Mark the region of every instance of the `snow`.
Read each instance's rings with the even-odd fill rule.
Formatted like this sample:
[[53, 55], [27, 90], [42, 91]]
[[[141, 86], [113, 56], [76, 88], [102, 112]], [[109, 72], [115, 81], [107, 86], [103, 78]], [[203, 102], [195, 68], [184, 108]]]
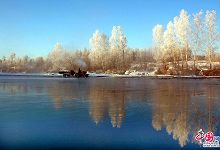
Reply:
[[62, 77], [62, 74], [54, 73], [2, 73], [1, 71], [0, 76], [29, 76], [32, 77], [30, 76], [35, 77]]
[[91, 77], [111, 77], [113, 75], [109, 74], [102, 74], [92, 73], [88, 72], [90, 78]]
[[[187, 76], [169, 75], [157, 75], [156, 76], [155, 71], [151, 72], [146, 71], [142, 71], [130, 70], [131, 71], [126, 71], [125, 74], [121, 75], [122, 74], [103, 74], [105, 73], [100, 74], [92, 72], [88, 72], [90, 78], [91, 77], [111, 77], [129, 78], [142, 77], [146, 77], [158, 79], [170, 79], [174, 78], [181, 79], [207, 79], [216, 78], [220, 78], [220, 76], [199, 76], [191, 75]], [[0, 76], [14, 76], [37, 77], [53, 77], [62, 78], [63, 76], [62, 74], [54, 73], [0, 73]]]

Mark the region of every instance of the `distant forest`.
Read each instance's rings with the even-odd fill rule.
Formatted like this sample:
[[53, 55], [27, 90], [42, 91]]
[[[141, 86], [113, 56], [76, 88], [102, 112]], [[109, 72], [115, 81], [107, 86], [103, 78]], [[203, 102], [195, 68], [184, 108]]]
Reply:
[[217, 15], [214, 10], [203, 12], [203, 11], [190, 15], [185, 10], [181, 10], [179, 16], [174, 17], [173, 21], [169, 21], [165, 29], [160, 23], [152, 29], [152, 47], [148, 48], [129, 48], [127, 45], [127, 38], [121, 26], [113, 26], [110, 37], [98, 30], [94, 32], [89, 41], [90, 45], [90, 48], [75, 50], [70, 50], [66, 49], [59, 43], [57, 43], [47, 57], [42, 57], [30, 58], [29, 56], [19, 57], [14, 53], [7, 57], [3, 56], [0, 60], [0, 72], [26, 72], [30, 73], [37, 72], [57, 72], [61, 70], [76, 70], [79, 68], [90, 71], [95, 71], [98, 73], [118, 73], [122, 74], [128, 70], [139, 70], [152, 71], [156, 69], [158, 73], [165, 74], [183, 74], [189, 70], [200, 70], [198, 61], [206, 61], [209, 70], [218, 69], [213, 63], [216, 62], [220, 62], [220, 56], [218, 52], [218, 48], [220, 41], [220, 35], [218, 31], [217, 19]]
[[[84, 70], [91, 71], [95, 71], [101, 73], [109, 71], [109, 73], [113, 72], [117, 73], [122, 72], [130, 68], [134, 64], [147, 64], [150, 62], [154, 62], [152, 51], [149, 49], [135, 49], [127, 48], [126, 57], [124, 61], [122, 66], [119, 60], [122, 61], [120, 57], [117, 57], [118, 60], [113, 65], [110, 61], [110, 58], [114, 59], [110, 55], [97, 58], [97, 62], [93, 62], [93, 60], [91, 57], [92, 53], [91, 50], [84, 48], [86, 49], [79, 50], [69, 51], [63, 48], [61, 44], [57, 43], [47, 57], [40, 57], [32, 58], [28, 56], [21, 57], [17, 57], [15, 53], [13, 53], [8, 57], [4, 57], [0, 59], [0, 72], [7, 72], [16, 73], [20, 72], [31, 73], [47, 73], [45, 72], [56, 73], [62, 70], [73, 70], [77, 71], [80, 68]], [[142, 65], [141, 69], [147, 68], [146, 66]], [[127, 53], [129, 50], [129, 56]], [[133, 68], [138, 70], [138, 68]], [[109, 60], [106, 60], [107, 57]]]

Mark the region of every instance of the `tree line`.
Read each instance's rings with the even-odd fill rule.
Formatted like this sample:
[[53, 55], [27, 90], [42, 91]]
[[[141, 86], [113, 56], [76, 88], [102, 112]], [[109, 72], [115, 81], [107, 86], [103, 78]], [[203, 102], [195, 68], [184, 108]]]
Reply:
[[220, 35], [217, 29], [217, 20], [216, 11], [212, 10], [207, 10], [205, 14], [201, 11], [191, 16], [185, 10], [181, 10], [179, 16], [174, 17], [173, 21], [169, 21], [167, 25], [165, 31], [163, 26], [159, 24], [154, 27], [152, 31], [153, 31], [153, 40], [154, 58], [157, 63], [162, 63], [163, 67], [161, 68], [166, 68], [168, 61], [172, 63], [175, 71], [184, 70], [189, 69], [189, 60], [193, 61], [193, 70], [197, 69], [198, 65], [198, 56], [203, 55], [209, 64], [209, 69], [213, 69], [213, 65], [212, 63], [215, 57], [216, 52], [219, 43]]
[[121, 26], [113, 26], [110, 37], [96, 29], [89, 40], [89, 48], [74, 50], [69, 50], [65, 48], [58, 42], [46, 57], [40, 57], [32, 58], [28, 56], [18, 57], [13, 52], [10, 56], [6, 57], [5, 56], [0, 59], [0, 72], [57, 72], [60, 70], [74, 70], [81, 68], [90, 71], [113, 73], [124, 73], [125, 71], [133, 68], [145, 70], [149, 69], [150, 65], [155, 64], [153, 67], [163, 71], [163, 73], [167, 73], [170, 63], [175, 74], [182, 74], [183, 71], [191, 68], [190, 61], [192, 61], [194, 70], [198, 69], [198, 60], [201, 59], [206, 60], [209, 64], [209, 68], [213, 70], [213, 61], [216, 60], [216, 52], [220, 39], [220, 35], [217, 29], [217, 13], [213, 10], [205, 12], [201, 11], [191, 16], [185, 10], [181, 10], [179, 16], [174, 17], [173, 21], [169, 21], [165, 29], [162, 25], [158, 24], [152, 29], [152, 47], [143, 49], [135, 48], [129, 48], [127, 44], [127, 38]]
[[[117, 34], [113, 36], [108, 40], [107, 36], [103, 33], [96, 31], [92, 36], [90, 40], [90, 49], [85, 48], [83, 49], [69, 50], [65, 48], [59, 43], [55, 44], [55, 45], [49, 54], [45, 57], [40, 57], [32, 58], [28, 56], [18, 57], [14, 52], [7, 57], [3, 56], [0, 60], [0, 72], [20, 72], [33, 73], [58, 72], [61, 70], [77, 70], [80, 68], [84, 70], [91, 71], [95, 71], [101, 73], [123, 73], [133, 65], [131, 64], [141, 64], [137, 69], [145, 69], [148, 67], [142, 64], [149, 63], [154, 61], [153, 56], [151, 49], [147, 49], [129, 48], [124, 43], [122, 44], [118, 36], [119, 35], [117, 30], [122, 28], [118, 26], [113, 28], [113, 33]], [[111, 49], [109, 42], [111, 41]], [[125, 41], [125, 35], [123, 38]], [[120, 49], [122, 45], [123, 49]]]

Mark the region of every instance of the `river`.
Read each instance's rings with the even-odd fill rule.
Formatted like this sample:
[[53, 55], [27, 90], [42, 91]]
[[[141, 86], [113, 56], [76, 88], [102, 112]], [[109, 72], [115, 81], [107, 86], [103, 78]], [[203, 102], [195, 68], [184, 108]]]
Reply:
[[0, 148], [3, 149], [105, 149], [176, 149], [202, 149], [195, 138], [201, 128], [204, 132], [211, 131], [216, 135], [220, 135], [220, 80], [216, 79], [205, 79], [201, 80], [185, 79], [159, 79], [137, 78], [93, 78], [71, 79], [57, 78], [0, 76]]

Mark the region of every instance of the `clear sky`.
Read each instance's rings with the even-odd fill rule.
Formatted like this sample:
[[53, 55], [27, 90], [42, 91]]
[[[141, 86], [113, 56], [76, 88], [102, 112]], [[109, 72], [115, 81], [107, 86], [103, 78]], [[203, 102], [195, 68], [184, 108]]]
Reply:
[[96, 28], [110, 36], [113, 25], [121, 25], [127, 37], [129, 47], [133, 47], [143, 48], [151, 46], [152, 28], [158, 23], [166, 26], [169, 20], [173, 20], [173, 17], [178, 15], [180, 10], [183, 9], [187, 10], [190, 14], [195, 13], [202, 9], [202, 10], [213, 9], [217, 11], [218, 17], [218, 24], [220, 24], [219, 20], [220, 14], [220, 0], [0, 0], [0, 58], [4, 55], [9, 55], [9, 53], [14, 52], [21, 56], [26, 54], [32, 56], [46, 56], [57, 42], [61, 43], [65, 47], [72, 50], [78, 48], [89, 47], [89, 39]]

